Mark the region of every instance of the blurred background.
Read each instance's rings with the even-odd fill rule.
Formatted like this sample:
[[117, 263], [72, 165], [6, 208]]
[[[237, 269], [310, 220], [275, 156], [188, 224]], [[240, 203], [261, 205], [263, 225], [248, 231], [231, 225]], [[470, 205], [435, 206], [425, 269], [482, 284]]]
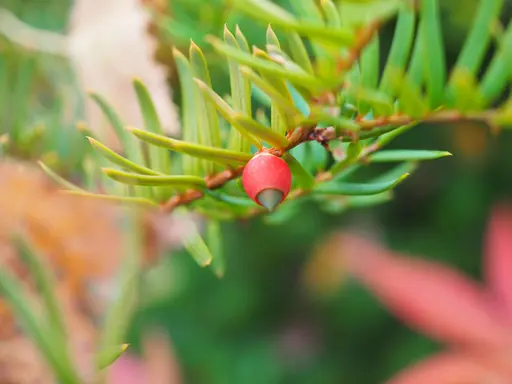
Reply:
[[[507, 132], [494, 137], [486, 127], [468, 123], [455, 126], [421, 126], [398, 138], [391, 146], [398, 148], [448, 150], [455, 156], [421, 164], [420, 170], [397, 188], [394, 200], [380, 206], [339, 213], [320, 211], [316, 206], [304, 204], [300, 212], [281, 223], [267, 223], [262, 217], [243, 223], [225, 223], [222, 229], [227, 268], [225, 277], [220, 281], [208, 270], [201, 270], [184, 251], [172, 254], [147, 273], [143, 305], [135, 319], [130, 334], [131, 352], [139, 351], [145, 330], [157, 327], [168, 335], [185, 383], [340, 383], [371, 384], [380, 383], [398, 370], [437, 350], [440, 346], [403, 326], [381, 307], [370, 293], [352, 282], [342, 284], [343, 271], [332, 267], [325, 241], [337, 230], [356, 227], [378, 238], [394, 250], [420, 255], [457, 267], [476, 279], [481, 279], [482, 243], [488, 213], [495, 202], [510, 200], [512, 189], [512, 160], [507, 149], [512, 146], [512, 136]], [[31, 159], [43, 159], [69, 178], [79, 178], [84, 166], [82, 160], [88, 144], [76, 130], [76, 123], [86, 118], [82, 93], [90, 85], [77, 81], [76, 69], [68, 57], [15, 44], [0, 34], [0, 134], [9, 133], [11, 140], [6, 150], [9, 154]], [[225, 21], [231, 29], [237, 23], [252, 44], [264, 45], [265, 26], [231, 13], [222, 0], [144, 0], [154, 15], [147, 26], [156, 55], [146, 58], [164, 69], [166, 86], [178, 109], [180, 92], [170, 52], [173, 45], [186, 52], [191, 38], [205, 50], [212, 70], [215, 89], [220, 93], [228, 92], [228, 75], [223, 61], [212, 54], [204, 40], [206, 34], [221, 35]], [[0, 8], [8, 9], [29, 26], [64, 35], [69, 32], [71, 15], [80, 2], [96, 3], [83, 25], [93, 28], [97, 12], [110, 12], [113, 21], [119, 11], [113, 6], [103, 10], [97, 0], [0, 0]], [[442, 2], [443, 26], [449, 65], [453, 64], [472, 19], [477, 0], [447, 0]], [[132, 51], [116, 53], [119, 68], [129, 68]], [[394, 29], [392, 21], [383, 31], [384, 58]], [[512, 14], [512, 1], [508, 0], [501, 18], [508, 21]], [[100, 60], [101, 51], [88, 51], [83, 55], [93, 62]], [[121, 8], [135, 6], [135, 1], [110, 1]], [[290, 2], [279, 1], [286, 8]]]

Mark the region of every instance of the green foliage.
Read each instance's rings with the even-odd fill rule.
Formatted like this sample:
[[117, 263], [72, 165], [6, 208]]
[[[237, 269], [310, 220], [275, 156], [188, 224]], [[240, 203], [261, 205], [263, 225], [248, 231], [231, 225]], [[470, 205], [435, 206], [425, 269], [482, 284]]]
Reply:
[[[453, 71], [447, 74], [438, 0], [424, 0], [416, 11], [408, 2], [395, 0], [358, 2], [303, 1], [293, 3], [293, 13], [268, 0], [248, 1], [231, 0], [229, 4], [233, 11], [251, 18], [257, 23], [273, 24], [267, 28], [265, 50], [255, 46], [250, 51], [247, 40], [237, 25], [234, 35], [225, 25], [223, 39], [210, 35], [206, 40], [225, 62], [229, 75], [231, 94], [224, 98], [214, 91], [209, 66], [201, 47], [192, 42], [187, 56], [174, 48], [174, 52], [181, 88], [182, 140], [166, 137], [163, 133], [148, 91], [137, 79], [133, 81], [145, 122], [145, 129], [124, 127], [121, 120], [100, 96], [93, 96], [114, 126], [125, 147], [124, 154], [118, 154], [93, 139], [89, 140], [103, 160], [91, 156], [91, 160], [103, 169], [101, 179], [106, 192], [98, 197], [161, 205], [167, 210], [184, 205], [213, 219], [230, 220], [250, 217], [263, 213], [263, 209], [247, 202], [241, 188], [233, 188], [231, 181], [239, 177], [244, 165], [256, 151], [267, 150], [284, 157], [291, 167], [294, 178], [292, 192], [274, 215], [281, 216], [279, 210], [309, 195], [323, 209], [331, 209], [342, 200], [344, 207], [357, 207], [388, 201], [391, 192], [409, 173], [404, 172], [380, 181], [351, 182], [352, 175], [372, 163], [401, 162], [400, 168], [417, 161], [436, 159], [450, 154], [442, 151], [379, 151], [388, 143], [421, 122], [448, 122], [464, 118], [474, 119], [488, 124], [509, 123], [510, 101], [497, 108], [494, 102], [509, 84], [511, 77], [506, 62], [512, 51], [512, 24], [506, 27], [490, 65], [480, 81], [478, 75], [491, 38], [491, 24], [496, 23], [503, 1], [481, 1], [479, 12]], [[381, 46], [378, 26], [397, 16], [395, 35], [385, 65], [381, 69]], [[199, 238], [189, 247], [200, 265], [210, 265], [210, 253], [205, 251], [206, 242]], [[121, 169], [105, 167], [104, 160]], [[112, 180], [129, 186], [121, 187]]]
[[[53, 72], [56, 68], [60, 68], [60, 75], [69, 76], [69, 68], [60, 58], [42, 58], [32, 53], [24, 53], [18, 52], [8, 43], [2, 40], [0, 35], [0, 135], [6, 135], [3, 152], [8, 155], [33, 159], [43, 156], [61, 171], [68, 172], [77, 168], [80, 159], [86, 148], [80, 136], [74, 128], [75, 122], [68, 118], [69, 110], [78, 107], [71, 98], [64, 100], [64, 93], [62, 88], [53, 87], [49, 83], [53, 77], [57, 75]], [[75, 85], [68, 83], [70, 88]], [[72, 95], [77, 96], [78, 92]]]
[[[231, 382], [336, 382], [379, 383], [405, 365], [413, 362], [436, 347], [392, 321], [367, 294], [350, 285], [328, 301], [299, 294], [295, 273], [307, 263], [312, 245], [339, 224], [365, 219], [378, 220], [393, 248], [431, 255], [477, 274], [483, 217], [490, 200], [511, 190], [507, 136], [499, 138], [480, 162], [464, 167], [465, 157], [426, 165], [417, 172], [419, 161], [447, 156], [446, 152], [412, 148], [446, 148], [446, 129], [417, 129], [405, 135], [413, 126], [408, 120], [449, 123], [463, 117], [506, 126], [512, 121], [512, 100], [505, 101], [511, 77], [504, 59], [510, 55], [510, 33], [501, 33], [497, 18], [502, 2], [489, 0], [461, 2], [439, 1], [439, 7], [456, 7], [455, 15], [470, 25], [468, 38], [453, 70], [446, 73], [445, 96], [438, 109], [430, 106], [421, 36], [415, 32], [422, 15], [411, 7], [401, 7], [389, 56], [386, 49], [388, 35], [379, 34], [379, 95], [366, 89], [346, 89], [337, 94], [336, 104], [341, 107], [341, 116], [332, 116], [309, 103], [307, 90], [287, 83], [292, 101], [269, 74], [233, 60], [236, 79], [225, 84], [247, 81], [238, 93], [223, 88], [224, 77], [212, 72], [227, 61], [223, 55], [215, 55], [202, 36], [209, 25], [194, 17], [197, 12], [207, 18], [219, 13], [221, 3], [173, 0], [172, 4], [191, 3], [192, 23], [178, 14], [175, 19], [187, 26], [194, 25], [194, 40], [206, 56], [213, 85], [195, 80], [207, 100], [215, 104], [220, 117], [223, 148], [249, 155], [266, 143], [249, 133], [230, 116], [240, 113], [278, 132], [287, 113], [323, 128], [332, 126], [338, 134], [349, 134], [328, 143], [331, 154], [315, 141], [304, 142], [283, 154], [294, 174], [294, 189], [307, 191], [282, 205], [275, 213], [262, 217], [270, 229], [253, 220], [248, 226], [220, 222], [243, 216], [259, 207], [243, 195], [238, 178], [217, 189], [205, 189], [203, 199], [192, 202], [188, 208], [209, 216], [206, 232], [199, 247], [193, 242], [186, 245], [190, 254], [199, 249], [217, 276], [226, 276], [221, 284], [183, 256], [166, 259], [159, 278], [149, 281], [161, 291], [162, 281], [171, 285], [165, 301], [156, 303], [141, 316], [152, 323], [157, 319], [168, 327], [187, 381], [224, 383]], [[83, 163], [87, 171], [85, 187], [77, 187], [53, 173], [73, 193], [156, 208], [166, 200], [153, 193], [159, 186], [129, 186], [110, 179], [100, 168], [119, 167], [118, 171], [138, 176], [203, 176], [202, 171], [184, 167], [186, 163], [200, 164], [205, 157], [194, 157], [170, 150], [172, 174], [159, 174], [150, 163], [146, 146], [118, 118], [118, 135], [129, 139], [120, 154], [110, 150], [93, 138]], [[233, 16], [227, 23], [241, 49], [247, 53], [254, 43], [281, 65], [296, 64], [313, 76], [328, 74], [335, 57], [322, 41], [318, 43], [272, 24], [278, 43], [265, 47], [267, 21], [256, 26], [245, 18], [236, 29]], [[303, 320], [318, 332], [319, 350], [309, 359], [287, 365], [276, 353], [282, 353], [278, 335], [296, 321], [298, 309]], [[418, 173], [404, 181], [393, 202], [392, 189], [375, 195], [328, 195], [310, 191], [328, 170], [340, 186], [391, 183], [407, 173]], [[316, 4], [326, 25], [332, 28], [362, 18], [350, 11], [367, 5], [344, 1], [298, 1], [292, 1], [294, 14], [299, 14], [304, 5]], [[56, 134], [43, 140], [45, 145], [81, 159], [82, 154], [67, 138], [60, 119], [54, 118], [49, 126]], [[187, 88], [191, 96], [190, 116], [184, 127], [196, 127], [195, 89], [191, 75], [180, 76], [183, 107]], [[394, 124], [373, 127], [356, 119], [362, 112], [368, 119], [379, 118], [378, 110], [387, 114], [391, 97]], [[97, 367], [108, 365], [123, 350], [123, 346], [113, 346], [97, 352]], [[345, 75], [347, 80], [360, 79], [370, 52]], [[189, 129], [180, 139], [186, 143], [198, 144], [197, 129]], [[299, 19], [318, 24], [318, 12], [302, 12]], [[215, 27], [207, 30], [222, 38], [224, 19], [219, 17]], [[186, 54], [191, 35], [187, 32], [176, 46]], [[1, 135], [0, 148], [12, 151], [23, 141], [7, 143]], [[10, 104], [0, 103], [0, 119], [14, 112]], [[355, 208], [383, 205], [357, 214], [337, 215]], [[33, 123], [22, 115], [21, 125], [28, 135]], [[446, 30], [443, 22], [443, 41], [453, 41], [453, 29]], [[14, 310], [23, 310], [23, 299], [14, 295]], [[10, 90], [13, 84], [16, 65], [9, 70]], [[467, 13], [478, 2], [475, 21]], [[371, 145], [383, 146], [391, 146], [368, 154]], [[173, 200], [184, 191], [166, 191]], [[471, 127], [466, 127], [464, 138], [471, 140]], [[31, 107], [30, 116], [41, 115], [38, 108]], [[1, 51], [2, 61], [13, 53]], [[215, 5], [202, 12], [204, 3]], [[226, 77], [233, 65], [225, 65]], [[22, 291], [16, 287], [4, 295]], [[448, 56], [444, 66], [453, 67]], [[240, 93], [247, 99], [239, 105]], [[29, 319], [26, 331], [32, 336]], [[97, 194], [99, 184], [104, 194]], [[40, 344], [37, 332], [33, 339]], [[247, 98], [248, 87], [253, 96]]]

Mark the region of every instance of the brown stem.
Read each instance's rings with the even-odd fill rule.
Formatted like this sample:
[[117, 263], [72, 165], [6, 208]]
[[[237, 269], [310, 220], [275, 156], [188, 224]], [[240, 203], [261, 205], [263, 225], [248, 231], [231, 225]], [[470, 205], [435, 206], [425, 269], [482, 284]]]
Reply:
[[342, 59], [338, 60], [337, 66], [337, 70], [340, 74], [350, 69], [359, 58], [363, 50], [370, 42], [374, 35], [380, 28], [381, 24], [375, 21], [363, 28], [358, 32], [356, 40], [353, 47], [348, 51], [348, 56]]
[[[237, 168], [232, 170], [225, 170], [217, 174], [212, 176], [205, 179], [207, 189], [213, 190], [222, 187], [226, 183], [231, 180], [235, 179], [240, 176], [243, 170], [243, 165]], [[173, 197], [162, 205], [161, 208], [164, 212], [170, 212], [178, 206], [188, 204], [203, 197], [203, 192], [195, 190], [191, 190], [179, 195]]]

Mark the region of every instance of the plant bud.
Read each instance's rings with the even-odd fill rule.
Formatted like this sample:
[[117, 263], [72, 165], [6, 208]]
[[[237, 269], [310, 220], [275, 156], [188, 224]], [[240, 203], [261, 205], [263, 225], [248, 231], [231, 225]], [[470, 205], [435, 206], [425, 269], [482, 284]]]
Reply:
[[242, 181], [244, 189], [249, 197], [258, 204], [272, 211], [285, 199], [291, 189], [292, 179], [292, 175], [288, 165], [282, 158], [266, 153], [259, 153], [250, 160], [245, 167], [242, 176]]

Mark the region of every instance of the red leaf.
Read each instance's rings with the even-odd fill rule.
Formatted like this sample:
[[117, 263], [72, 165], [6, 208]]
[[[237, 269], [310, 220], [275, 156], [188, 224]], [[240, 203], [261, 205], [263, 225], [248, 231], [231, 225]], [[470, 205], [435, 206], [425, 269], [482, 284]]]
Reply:
[[405, 370], [385, 383], [388, 384], [461, 384], [482, 383], [505, 384], [510, 383], [510, 379], [492, 370], [487, 368], [472, 357], [461, 354], [451, 353], [443, 353], [423, 361]]
[[436, 263], [396, 255], [357, 236], [345, 235], [341, 237], [342, 256], [347, 264], [348, 271], [374, 293], [382, 303], [386, 306], [398, 317], [411, 326], [433, 337], [446, 342], [468, 344], [475, 346], [494, 346], [502, 344], [507, 331], [497, 312], [487, 300], [485, 293], [474, 283], [455, 271]]
[[107, 382], [110, 384], [149, 384], [147, 367], [143, 360], [124, 354], [108, 369], [108, 378]]
[[504, 206], [497, 206], [492, 212], [486, 235], [485, 243], [486, 265], [486, 272], [489, 286], [503, 305], [512, 319], [512, 208]]

